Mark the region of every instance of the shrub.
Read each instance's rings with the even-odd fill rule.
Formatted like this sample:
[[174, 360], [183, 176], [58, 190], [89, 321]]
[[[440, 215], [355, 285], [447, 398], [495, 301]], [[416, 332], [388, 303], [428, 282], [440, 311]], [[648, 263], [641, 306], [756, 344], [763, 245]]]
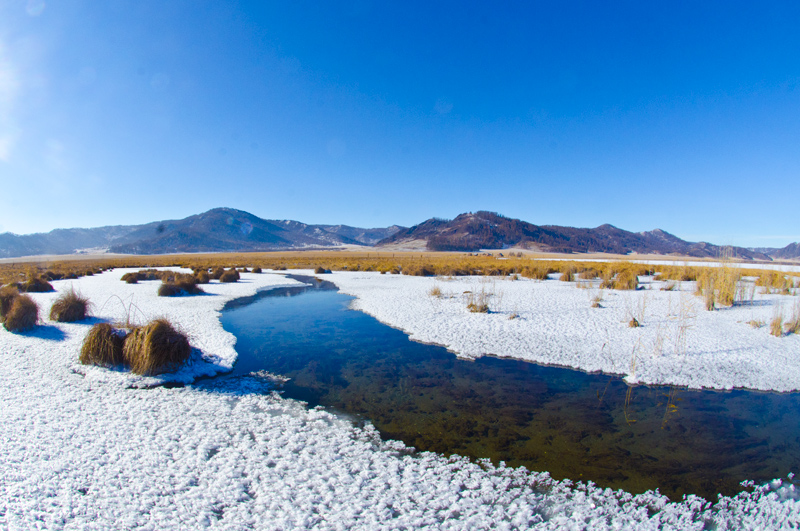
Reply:
[[216, 267], [212, 272], [210, 276], [212, 279], [219, 280], [225, 272], [225, 269], [221, 267]]
[[138, 282], [138, 273], [125, 273], [121, 278], [121, 280], [129, 284], [137, 284]]
[[73, 322], [83, 320], [86, 316], [88, 305], [88, 299], [78, 294], [72, 289], [69, 291], [65, 292], [60, 295], [53, 304], [50, 311], [50, 319], [59, 322]]
[[231, 283], [236, 282], [240, 279], [240, 275], [235, 269], [231, 268], [231, 269], [224, 272], [219, 278], [220, 282], [225, 283]]
[[41, 277], [31, 277], [25, 282], [20, 284], [19, 288], [21, 292], [30, 292], [28, 293], [37, 292], [49, 292], [54, 291], [53, 287], [48, 281]]
[[258, 274], [262, 273], [262, 268], [260, 267], [254, 267], [252, 270], [252, 272]]
[[632, 328], [636, 328], [641, 326], [641, 325], [638, 320], [634, 317], [632, 317], [628, 324], [629, 327]]
[[166, 276], [158, 290], [158, 296], [169, 296], [192, 295], [203, 293], [202, 289], [197, 286], [197, 280], [193, 275], [177, 273], [170, 277]]
[[3, 323], [6, 329], [11, 332], [19, 332], [31, 329], [36, 326], [39, 318], [39, 308], [35, 301], [28, 295], [21, 294], [14, 297], [9, 310], [5, 313]]
[[115, 329], [106, 323], [98, 323], [92, 327], [83, 342], [79, 358], [80, 363], [87, 365], [114, 366], [124, 364], [123, 349], [124, 333]]
[[187, 337], [175, 329], [167, 320], [159, 319], [151, 322], [144, 326], [134, 328], [125, 339], [123, 345], [123, 355], [125, 360], [130, 366], [132, 373], [143, 375], [154, 375], [175, 370], [190, 359], [191, 349]]
[[19, 295], [18, 289], [13, 285], [8, 285], [0, 288], [0, 318], [3, 318], [10, 309], [14, 299]]
[[198, 284], [208, 284], [210, 281], [210, 276], [207, 270], [201, 270], [197, 272], [196, 272], [194, 276]]

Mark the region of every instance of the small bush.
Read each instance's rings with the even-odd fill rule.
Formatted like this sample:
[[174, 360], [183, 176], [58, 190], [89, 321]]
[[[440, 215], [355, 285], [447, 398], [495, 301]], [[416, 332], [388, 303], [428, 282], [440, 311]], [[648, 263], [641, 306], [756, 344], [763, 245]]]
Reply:
[[225, 272], [225, 269], [221, 267], [218, 267], [214, 269], [210, 275], [211, 279], [219, 280]]
[[634, 317], [632, 317], [628, 324], [629, 327], [632, 328], [636, 328], [641, 326], [641, 325], [638, 320]]
[[202, 270], [197, 272], [196, 272], [194, 276], [198, 284], [208, 284], [210, 281], [210, 276], [207, 270]]
[[138, 282], [138, 273], [132, 272], [133, 273], [128, 273], [124, 274], [121, 278], [121, 280], [129, 284], [137, 284]]
[[80, 363], [87, 365], [114, 366], [120, 365], [124, 363], [123, 349], [124, 333], [114, 329], [112, 326], [106, 323], [99, 323], [92, 327], [83, 342], [79, 358]]
[[471, 313], [488, 313], [489, 309], [488, 305], [484, 303], [473, 303], [468, 303], [467, 308]]
[[187, 274], [182, 274], [179, 273], [167, 278], [166, 276], [158, 290], [158, 296], [169, 296], [192, 295], [203, 293], [202, 289], [197, 286], [197, 280], [193, 275]]
[[14, 299], [19, 295], [19, 291], [15, 286], [11, 285], [7, 285], [0, 288], [0, 318], [3, 318], [10, 309]]
[[173, 328], [169, 322], [163, 319], [159, 319], [151, 322], [144, 326], [134, 328], [125, 339], [123, 345], [123, 355], [125, 360], [129, 365], [133, 373], [143, 375], [154, 375], [175, 370], [190, 359], [191, 353], [191, 348], [186, 336]]
[[258, 274], [262, 273], [262, 268], [260, 267], [254, 267], [252, 270], [252, 272]]
[[439, 286], [435, 286], [429, 290], [429, 295], [432, 297], [440, 298], [442, 296], [442, 292]]
[[240, 275], [236, 270], [232, 268], [232, 269], [226, 271], [219, 277], [219, 281], [223, 283], [231, 283], [236, 282], [240, 279]]
[[20, 294], [14, 298], [9, 309], [5, 314], [3, 323], [6, 329], [11, 332], [19, 332], [29, 330], [36, 326], [39, 318], [39, 308], [35, 301], [28, 295]]
[[46, 279], [39, 277], [34, 277], [27, 280], [27, 281], [19, 285], [19, 291], [24, 292], [32, 293], [49, 292], [54, 291], [53, 287]]
[[50, 319], [59, 322], [73, 322], [85, 319], [88, 307], [88, 299], [78, 294], [72, 289], [69, 291], [65, 292], [60, 295], [53, 304], [50, 311]]

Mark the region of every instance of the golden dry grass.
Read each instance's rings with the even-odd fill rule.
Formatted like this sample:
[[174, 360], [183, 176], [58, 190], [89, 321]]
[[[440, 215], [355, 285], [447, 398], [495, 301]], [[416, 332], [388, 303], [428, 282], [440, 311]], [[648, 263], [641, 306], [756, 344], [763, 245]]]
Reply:
[[0, 319], [4, 317], [4, 316], [10, 309], [14, 298], [19, 295], [19, 290], [13, 285], [6, 286], [0, 287]]
[[123, 342], [123, 356], [133, 373], [143, 375], [154, 375], [175, 370], [190, 359], [191, 349], [187, 337], [178, 331], [166, 319], [159, 319], [151, 322], [146, 325], [132, 329]]
[[25, 294], [20, 294], [13, 298], [9, 310], [3, 315], [3, 324], [6, 329], [11, 332], [20, 332], [32, 329], [37, 325], [39, 318], [39, 308], [35, 301], [29, 296]]
[[50, 314], [50, 319], [59, 322], [74, 322], [82, 320], [86, 318], [89, 303], [88, 299], [76, 293], [73, 288], [62, 293], [56, 300], [51, 307]]
[[123, 347], [124, 336], [110, 325], [106, 323], [100, 323], [93, 326], [88, 333], [83, 342], [79, 358], [80, 363], [88, 365], [113, 366], [124, 364]]

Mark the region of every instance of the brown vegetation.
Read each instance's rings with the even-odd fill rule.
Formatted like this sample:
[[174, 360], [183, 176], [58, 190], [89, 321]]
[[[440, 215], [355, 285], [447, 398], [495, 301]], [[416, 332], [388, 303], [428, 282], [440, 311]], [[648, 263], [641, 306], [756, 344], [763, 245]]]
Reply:
[[6, 329], [11, 332], [21, 332], [34, 328], [38, 322], [39, 316], [39, 308], [35, 301], [29, 296], [25, 294], [20, 294], [12, 299], [10, 307], [3, 317], [3, 324]]
[[79, 358], [80, 363], [88, 365], [113, 366], [124, 364], [123, 350], [124, 332], [116, 330], [110, 325], [106, 323], [98, 323], [91, 328], [88, 333], [83, 342]]
[[76, 293], [73, 288], [62, 293], [53, 304], [50, 311], [50, 319], [59, 322], [73, 322], [85, 319], [89, 303], [87, 298]]
[[231, 269], [224, 271], [222, 275], [219, 277], [219, 281], [223, 283], [231, 283], [236, 282], [241, 278], [239, 273], [236, 269], [232, 268]]
[[190, 359], [191, 349], [187, 337], [175, 329], [167, 320], [159, 319], [151, 322], [144, 326], [133, 328], [124, 340], [123, 347], [123, 356], [133, 373], [143, 375], [154, 375], [175, 370]]

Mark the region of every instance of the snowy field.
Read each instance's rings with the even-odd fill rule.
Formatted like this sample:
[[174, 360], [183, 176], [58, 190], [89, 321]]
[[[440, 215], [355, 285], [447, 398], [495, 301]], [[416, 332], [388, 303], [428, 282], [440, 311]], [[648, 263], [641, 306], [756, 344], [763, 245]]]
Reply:
[[[672, 503], [653, 491], [639, 496], [568, 481], [553, 481], [548, 475], [413, 451], [394, 441], [381, 442], [373, 428], [357, 428], [348, 421], [268, 392], [273, 382], [266, 374], [233, 379], [206, 379], [181, 388], [147, 387], [170, 379], [133, 377], [121, 371], [82, 367], [76, 363], [81, 342], [91, 324], [100, 320], [143, 320], [166, 315], [188, 334], [196, 350], [194, 364], [171, 378], [182, 382], [229, 368], [235, 358], [234, 339], [222, 329], [217, 314], [227, 300], [294, 282], [275, 274], [243, 274], [240, 283], [204, 285], [208, 295], [178, 298], [156, 298], [157, 282], [128, 285], [119, 280], [125, 269], [76, 280], [53, 282], [58, 292], [73, 287], [94, 302], [94, 319], [84, 324], [51, 323], [45, 318], [55, 294], [31, 294], [42, 308], [42, 326], [26, 334], [0, 333], [0, 529], [380, 529], [434, 528], [439, 529], [794, 529], [800, 526], [800, 502], [792, 481], [778, 480], [763, 486], [747, 486], [740, 495], [708, 502], [692, 496]], [[459, 297], [434, 299], [427, 295], [432, 279], [356, 274], [328, 274], [348, 292], [362, 291], [358, 304], [371, 313], [376, 312], [375, 292], [382, 291], [387, 314], [378, 316], [387, 323], [408, 328], [419, 338], [459, 347], [444, 337], [422, 337], [403, 316], [414, 314], [418, 323], [426, 319], [444, 319], [469, 338], [473, 325], [484, 331], [489, 346], [498, 325], [479, 325], [480, 318], [491, 323], [502, 314], [456, 316]], [[520, 322], [530, 317], [523, 303], [544, 283], [506, 282], [532, 291], [503, 286], [503, 304], [519, 304]], [[479, 290], [479, 280], [460, 280], [455, 283], [441, 282], [443, 293], [460, 290], [464, 282]], [[572, 287], [567, 298], [588, 307], [585, 293]], [[557, 316], [553, 315], [552, 331], [563, 331]], [[610, 304], [599, 312], [621, 312]], [[476, 347], [465, 353], [476, 356], [483, 349]]]
[[[466, 359], [487, 355], [516, 358], [546, 364], [624, 375], [629, 383], [672, 384], [696, 388], [773, 390], [782, 392], [800, 390], [800, 334], [776, 337], [769, 334], [769, 324], [775, 315], [782, 315], [785, 320], [800, 312], [800, 296], [763, 294], [753, 285], [751, 301], [716, 311], [706, 311], [702, 299], [694, 295], [694, 282], [683, 282], [670, 292], [659, 289], [666, 284], [641, 276], [643, 291], [600, 290], [597, 282], [563, 282], [554, 279], [543, 281], [525, 279], [513, 280], [484, 277], [439, 278], [339, 272], [324, 276], [346, 293], [357, 297], [352, 306], [408, 333], [413, 340], [441, 345]], [[491, 313], [471, 313], [466, 308], [470, 298], [487, 300]], [[642, 325], [636, 329], [628, 326], [633, 317]], [[442, 293], [438, 297], [430, 294], [435, 287]], [[599, 297], [599, 308], [591, 305]], [[763, 324], [755, 329], [751, 322]]]

